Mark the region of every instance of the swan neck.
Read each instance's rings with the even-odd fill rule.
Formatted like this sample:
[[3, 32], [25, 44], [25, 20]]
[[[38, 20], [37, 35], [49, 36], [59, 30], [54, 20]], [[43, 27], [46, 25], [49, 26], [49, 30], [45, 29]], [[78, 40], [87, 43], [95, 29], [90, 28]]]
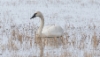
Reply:
[[44, 17], [43, 16], [39, 17], [41, 18], [40, 23], [39, 31], [39, 35], [41, 35], [44, 24]]

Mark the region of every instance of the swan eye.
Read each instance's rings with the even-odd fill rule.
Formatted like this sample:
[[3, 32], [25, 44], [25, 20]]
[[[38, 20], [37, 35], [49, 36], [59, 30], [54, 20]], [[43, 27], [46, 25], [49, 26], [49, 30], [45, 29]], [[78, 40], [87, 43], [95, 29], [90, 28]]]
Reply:
[[36, 13], [29, 19], [35, 18], [37, 13]]

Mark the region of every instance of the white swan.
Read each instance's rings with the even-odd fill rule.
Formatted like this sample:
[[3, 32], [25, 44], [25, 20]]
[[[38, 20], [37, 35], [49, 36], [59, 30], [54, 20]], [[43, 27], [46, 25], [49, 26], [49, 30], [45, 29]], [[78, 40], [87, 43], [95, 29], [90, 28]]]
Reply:
[[40, 26], [36, 33], [39, 37], [51, 37], [49, 38], [56, 37], [61, 37], [63, 34], [64, 33], [62, 28], [61, 27], [57, 25], [47, 26], [44, 27], [44, 18], [41, 12], [37, 11], [39, 12], [37, 12], [29, 19], [35, 18], [33, 17], [37, 17], [41, 18], [41, 21]]

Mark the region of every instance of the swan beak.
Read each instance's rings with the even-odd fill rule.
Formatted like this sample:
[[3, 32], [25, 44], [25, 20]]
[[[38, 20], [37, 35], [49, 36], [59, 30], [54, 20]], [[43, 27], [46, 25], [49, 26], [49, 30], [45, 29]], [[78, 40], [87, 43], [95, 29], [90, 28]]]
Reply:
[[29, 19], [35, 18], [37, 13], [36, 13]]
[[35, 18], [34, 14], [30, 19]]

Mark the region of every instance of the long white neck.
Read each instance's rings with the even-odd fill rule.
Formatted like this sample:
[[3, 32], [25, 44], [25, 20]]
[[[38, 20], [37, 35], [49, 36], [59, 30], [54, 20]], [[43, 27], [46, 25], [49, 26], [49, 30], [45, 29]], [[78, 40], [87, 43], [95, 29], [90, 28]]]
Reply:
[[41, 35], [44, 24], [44, 17], [42, 16], [40, 16], [41, 20], [40, 21], [40, 26], [38, 32], [39, 35]]

